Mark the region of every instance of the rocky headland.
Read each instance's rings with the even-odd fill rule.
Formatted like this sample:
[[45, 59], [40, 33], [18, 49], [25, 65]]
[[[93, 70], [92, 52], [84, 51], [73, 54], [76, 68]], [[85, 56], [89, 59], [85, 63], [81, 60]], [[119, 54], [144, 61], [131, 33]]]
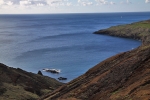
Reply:
[[140, 40], [142, 41], [142, 45], [132, 50], [118, 54], [107, 59], [90, 69], [84, 74], [68, 83], [60, 87], [51, 93], [45, 95], [38, 100], [150, 100], [150, 20], [146, 20], [148, 21], [143, 21], [126, 25], [124, 25], [114, 26], [107, 29], [97, 31], [95, 34], [104, 34], [114, 36], [129, 38]]
[[63, 85], [63, 84], [52, 78], [45, 76], [44, 77], [40, 71], [39, 70], [38, 74], [30, 73], [32, 72], [27, 72], [19, 68], [12, 68], [5, 65], [1, 63], [0, 64], [0, 100], [36, 100], [41, 96], [47, 93], [49, 93], [53, 91], [57, 88]]
[[104, 34], [114, 36], [120, 37], [129, 38], [140, 40], [141, 40], [143, 44], [150, 44], [150, 20], [145, 20], [147, 21], [144, 21], [133, 23], [126, 25], [113, 26], [107, 29], [105, 29], [94, 32], [96, 34]]

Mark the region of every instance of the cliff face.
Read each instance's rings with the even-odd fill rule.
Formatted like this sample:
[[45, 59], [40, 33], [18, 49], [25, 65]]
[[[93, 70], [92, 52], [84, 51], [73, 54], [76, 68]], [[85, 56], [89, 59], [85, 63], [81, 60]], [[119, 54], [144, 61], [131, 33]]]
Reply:
[[38, 99], [38, 98], [46, 93], [51, 92], [55, 89], [62, 85], [63, 84], [59, 82], [54, 79], [44, 76], [27, 72], [21, 69], [12, 68], [0, 63], [0, 100], [34, 100]]
[[57, 89], [53, 92], [44, 96], [39, 100], [93, 100], [149, 100], [150, 98], [150, 45], [149, 41], [150, 29], [150, 21], [141, 21], [143, 22], [134, 23], [129, 25], [125, 25], [113, 27], [110, 28], [105, 30], [101, 30], [94, 33], [101, 34], [106, 34], [115, 36], [126, 37], [130, 38], [139, 39], [143, 41], [143, 44], [139, 47], [133, 50], [121, 53], [109, 58], [90, 69], [84, 74], [70, 82]]

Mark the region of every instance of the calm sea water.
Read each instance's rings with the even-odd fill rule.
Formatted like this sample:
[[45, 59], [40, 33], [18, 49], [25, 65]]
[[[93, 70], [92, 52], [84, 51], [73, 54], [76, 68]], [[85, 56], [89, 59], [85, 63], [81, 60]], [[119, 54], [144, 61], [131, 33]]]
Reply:
[[[121, 52], [127, 51], [137, 47], [142, 43], [135, 40], [108, 36], [100, 35], [93, 34], [93, 32], [101, 29], [107, 28], [111, 26], [130, 23], [138, 21], [145, 20], [150, 18], [150, 12], [145, 13], [111, 13], [89, 14], [60, 14], [38, 15], [0, 15], [0, 62], [5, 64], [9, 66], [22, 68], [27, 71], [37, 73], [40, 69], [43, 73], [43, 74], [51, 77], [56, 78], [60, 77], [60, 76], [68, 78], [67, 82], [73, 79], [86, 72], [90, 68], [109, 57]], [[62, 70], [60, 74], [54, 74], [43, 72], [42, 69], [45, 68], [53, 68]]]

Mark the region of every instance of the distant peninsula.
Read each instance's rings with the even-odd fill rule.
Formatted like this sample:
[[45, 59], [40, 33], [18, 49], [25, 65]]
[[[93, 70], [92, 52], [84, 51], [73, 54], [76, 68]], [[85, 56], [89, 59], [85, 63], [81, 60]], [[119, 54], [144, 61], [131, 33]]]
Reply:
[[149, 100], [150, 98], [150, 20], [145, 20], [147, 21], [143, 21], [129, 24], [125, 25], [114, 26], [107, 29], [105, 29], [94, 32], [94, 34], [102, 34], [120, 37], [130, 38], [140, 40], [142, 41], [142, 45], [132, 50], [118, 54], [107, 59], [90, 69], [84, 74], [66, 84], [65, 84], [51, 93], [47, 94], [39, 99], [40, 100]]
[[94, 32], [96, 34], [103, 34], [107, 35], [120, 37], [129, 38], [140, 40], [141, 40], [143, 44], [150, 44], [150, 20], [145, 20], [147, 21], [143, 21], [129, 24], [125, 25], [113, 26], [107, 29], [105, 29]]

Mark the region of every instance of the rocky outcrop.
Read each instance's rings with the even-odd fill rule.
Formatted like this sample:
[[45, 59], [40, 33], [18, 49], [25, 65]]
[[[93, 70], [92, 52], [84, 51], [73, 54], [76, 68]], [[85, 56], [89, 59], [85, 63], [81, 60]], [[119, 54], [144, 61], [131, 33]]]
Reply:
[[45, 94], [49, 92], [51, 92], [55, 89], [62, 85], [63, 84], [59, 82], [52, 78], [36, 74], [28, 72], [25, 71], [19, 68], [12, 68], [0, 63], [0, 100], [32, 100], [36, 99]]
[[39, 70], [37, 74], [44, 76], [43, 75], [41, 71], [40, 71]]
[[101, 34], [106, 34], [115, 36], [131, 38], [138, 39], [143, 41], [143, 44], [139, 47], [133, 50], [121, 53], [109, 58], [90, 69], [84, 74], [68, 83], [55, 90], [54, 92], [48, 94], [43, 97], [42, 97], [38, 100], [149, 100], [150, 98], [150, 45], [149, 41], [150, 29], [150, 21], [148, 20], [149, 21], [145, 21], [129, 24], [131, 25], [125, 25], [113, 27], [109, 28], [111, 29], [101, 30], [94, 33]]

